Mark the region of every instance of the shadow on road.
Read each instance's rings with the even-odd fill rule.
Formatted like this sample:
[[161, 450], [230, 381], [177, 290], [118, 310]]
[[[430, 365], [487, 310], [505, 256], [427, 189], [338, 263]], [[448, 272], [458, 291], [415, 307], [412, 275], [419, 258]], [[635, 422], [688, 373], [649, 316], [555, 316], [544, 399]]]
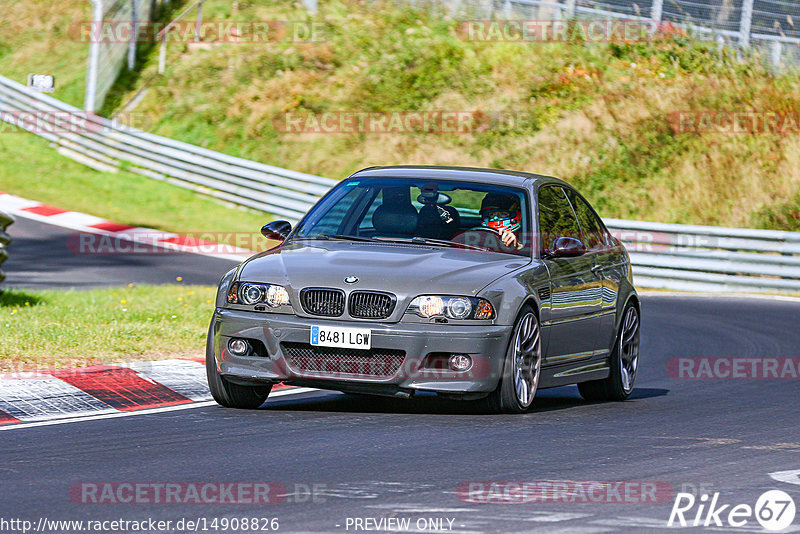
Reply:
[[[332, 392], [324, 397], [294, 399], [284, 398], [269, 401], [262, 409], [272, 411], [303, 412], [316, 412], [410, 414], [453, 415], [492, 415], [482, 401], [459, 401], [441, 398], [433, 394], [420, 394], [410, 399], [354, 394], [344, 394]], [[567, 386], [540, 391], [537, 394], [529, 414], [578, 408], [594, 404], [585, 401], [580, 397], [575, 386]], [[644, 399], [667, 395], [670, 390], [651, 388], [634, 389], [631, 399]]]

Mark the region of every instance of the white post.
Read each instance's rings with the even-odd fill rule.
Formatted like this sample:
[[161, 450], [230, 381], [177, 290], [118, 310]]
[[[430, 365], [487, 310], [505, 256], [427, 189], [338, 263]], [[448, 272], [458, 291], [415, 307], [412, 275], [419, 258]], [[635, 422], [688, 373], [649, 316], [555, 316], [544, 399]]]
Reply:
[[98, 77], [100, 46], [101, 26], [103, 22], [103, 5], [102, 0], [91, 0], [92, 4], [92, 32], [88, 59], [84, 107], [86, 111], [95, 112]]
[[131, 0], [132, 6], [132, 30], [128, 48], [128, 70], [132, 70], [135, 68], [135, 64], [137, 40], [136, 33], [137, 35], [137, 24], [139, 15], [138, 10], [138, 0]]
[[316, 14], [318, 10], [317, 0], [302, 0], [302, 2], [308, 11], [312, 14]]
[[164, 32], [162, 36], [161, 42], [159, 50], [158, 74], [164, 74], [166, 65], [166, 58], [167, 36], [168, 32]]
[[651, 12], [651, 18], [656, 24], [660, 22], [662, 18], [663, 8], [663, 0], [654, 0], [652, 5]]
[[780, 66], [782, 53], [782, 43], [779, 41], [772, 41], [771, 45], [770, 56], [773, 67], [777, 68]]
[[566, 4], [565, 13], [567, 19], [571, 19], [574, 18], [575, 10], [576, 0], [566, 0]]
[[750, 33], [752, 21], [753, 7], [753, 0], [743, 0], [739, 36], [739, 44], [741, 48], [748, 48], [750, 43]]
[[195, 42], [199, 42], [200, 40], [202, 20], [202, 13], [203, 3], [201, 0], [198, 5], [197, 15], [195, 27]]

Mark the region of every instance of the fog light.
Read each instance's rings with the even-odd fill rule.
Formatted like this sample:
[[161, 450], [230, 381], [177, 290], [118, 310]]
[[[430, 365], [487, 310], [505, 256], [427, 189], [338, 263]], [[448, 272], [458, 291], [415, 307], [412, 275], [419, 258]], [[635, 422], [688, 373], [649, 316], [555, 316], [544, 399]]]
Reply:
[[239, 356], [243, 356], [249, 353], [250, 349], [250, 345], [247, 341], [240, 339], [233, 338], [229, 341], [228, 346], [230, 352], [235, 355]]
[[452, 354], [449, 359], [449, 366], [451, 370], [462, 372], [470, 369], [472, 365], [472, 360], [470, 356], [465, 354]]

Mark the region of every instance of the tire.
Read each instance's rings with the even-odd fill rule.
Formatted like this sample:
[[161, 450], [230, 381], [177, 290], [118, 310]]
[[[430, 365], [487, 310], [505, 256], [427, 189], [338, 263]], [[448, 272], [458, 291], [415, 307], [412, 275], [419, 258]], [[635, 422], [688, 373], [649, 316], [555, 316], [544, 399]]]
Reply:
[[520, 313], [515, 325], [505, 356], [502, 376], [497, 388], [485, 399], [489, 410], [494, 413], [506, 413], [517, 414], [524, 413], [530, 408], [535, 395], [541, 373], [542, 356], [541, 351], [541, 331], [538, 319], [531, 306], [525, 306]]
[[610, 374], [606, 379], [579, 383], [578, 388], [581, 395], [586, 401], [622, 401], [628, 398], [633, 390], [638, 366], [639, 355], [640, 321], [640, 311], [634, 304], [629, 302], [626, 306], [623, 313], [612, 354], [610, 365]]
[[255, 409], [262, 405], [267, 398], [272, 388], [272, 384], [253, 386], [248, 386], [231, 383], [219, 373], [214, 352], [213, 339], [213, 320], [208, 331], [206, 354], [206, 367], [208, 383], [213, 399], [222, 406], [230, 408]]

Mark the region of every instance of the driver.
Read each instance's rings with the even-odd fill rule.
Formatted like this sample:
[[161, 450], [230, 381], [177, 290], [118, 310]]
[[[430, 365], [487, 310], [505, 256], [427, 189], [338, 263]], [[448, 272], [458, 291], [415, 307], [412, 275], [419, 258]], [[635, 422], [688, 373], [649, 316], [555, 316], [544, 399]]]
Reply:
[[487, 193], [482, 201], [480, 212], [482, 219], [481, 227], [486, 227], [497, 231], [506, 247], [517, 249], [521, 249], [523, 246], [518, 235], [521, 229], [521, 214], [519, 200], [513, 195], [497, 193]]

